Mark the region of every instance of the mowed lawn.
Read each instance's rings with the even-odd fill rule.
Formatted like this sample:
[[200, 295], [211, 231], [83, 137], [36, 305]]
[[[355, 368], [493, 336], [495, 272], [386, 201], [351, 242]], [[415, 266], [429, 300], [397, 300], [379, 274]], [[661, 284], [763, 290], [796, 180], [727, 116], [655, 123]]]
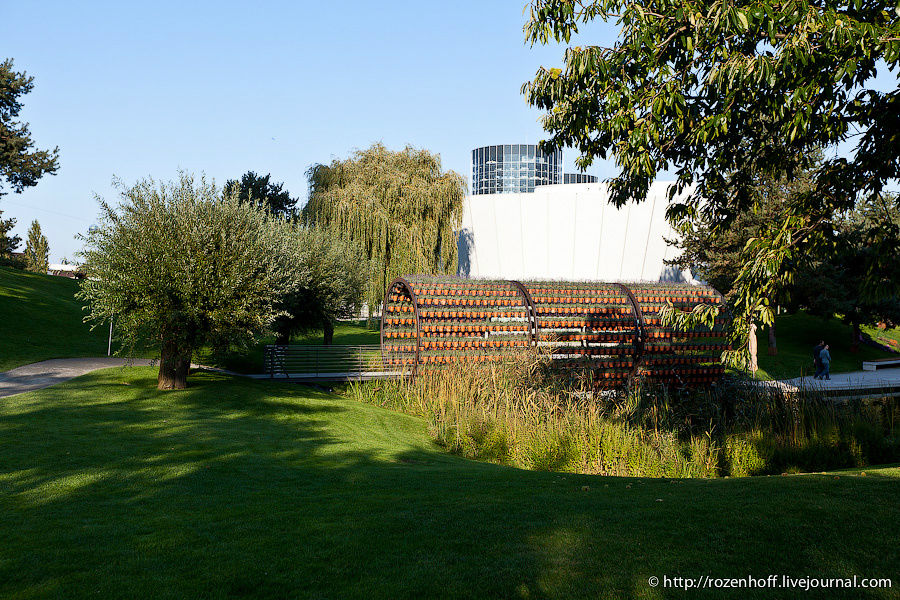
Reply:
[[78, 289], [78, 283], [68, 278], [29, 273], [0, 266], [0, 372], [19, 366], [52, 358], [95, 356], [106, 356], [109, 330], [102, 327], [93, 331], [83, 321], [84, 313], [79, 302], [74, 296]]
[[647, 585], [649, 576], [752, 576], [894, 577], [894, 589], [828, 593], [827, 597], [898, 598], [900, 468], [884, 468], [833, 474], [710, 480], [634, 479], [532, 472], [463, 460], [443, 453], [430, 442], [423, 421], [299, 386], [235, 379], [215, 374], [192, 374], [188, 391], [156, 392], [154, 369], [136, 368], [104, 370], [49, 389], [0, 399], [0, 596], [7, 598], [233, 598], [721, 598], [825, 597], [823, 593], [788, 590], [713, 590], [699, 595]]

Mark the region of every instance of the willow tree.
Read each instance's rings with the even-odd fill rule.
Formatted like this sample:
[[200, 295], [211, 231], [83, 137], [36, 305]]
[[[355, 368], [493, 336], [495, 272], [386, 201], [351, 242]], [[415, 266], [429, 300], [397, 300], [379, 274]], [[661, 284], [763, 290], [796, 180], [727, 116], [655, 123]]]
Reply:
[[466, 185], [464, 177], [452, 171], [443, 172], [438, 155], [408, 146], [400, 152], [390, 151], [380, 143], [365, 150], [357, 151], [347, 160], [334, 160], [330, 165], [318, 164], [308, 169], [309, 199], [303, 210], [304, 222], [324, 228], [359, 245], [372, 265], [364, 299], [370, 307], [379, 306], [389, 282], [395, 277], [405, 273], [456, 273], [458, 259], [455, 235], [461, 224]]
[[158, 389], [184, 389], [193, 351], [207, 345], [216, 350], [248, 346], [282, 313], [277, 304], [306, 274], [300, 251], [301, 242], [294, 225], [273, 216], [262, 207], [239, 200], [236, 188], [224, 194], [212, 183], [183, 172], [176, 183], [160, 183], [147, 179], [129, 187], [117, 182], [122, 199], [117, 207], [100, 199], [101, 217], [98, 226], [81, 238], [86, 244], [82, 254], [87, 278], [82, 281], [78, 297], [87, 303], [88, 314], [85, 320], [96, 326], [114, 321], [127, 351], [141, 345], [159, 349]]

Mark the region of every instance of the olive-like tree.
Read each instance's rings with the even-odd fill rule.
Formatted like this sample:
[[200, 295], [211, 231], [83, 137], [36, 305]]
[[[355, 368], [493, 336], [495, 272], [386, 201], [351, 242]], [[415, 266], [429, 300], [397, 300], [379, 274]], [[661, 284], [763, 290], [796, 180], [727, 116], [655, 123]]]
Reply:
[[217, 349], [250, 345], [257, 335], [267, 330], [280, 311], [276, 305], [302, 275], [298, 260], [299, 238], [291, 224], [268, 213], [264, 208], [238, 200], [237, 189], [223, 195], [213, 182], [181, 172], [177, 182], [159, 183], [147, 178], [130, 187], [116, 181], [122, 199], [116, 207], [99, 198], [102, 214], [99, 224], [82, 237], [86, 247], [81, 254], [87, 276], [82, 282], [78, 297], [87, 303], [87, 320], [96, 326], [114, 319], [127, 351], [143, 344], [159, 349], [158, 389], [184, 389], [193, 352], [205, 344]]
[[382, 302], [387, 285], [393, 278], [406, 273], [456, 273], [458, 256], [455, 234], [461, 224], [466, 187], [465, 178], [452, 171], [443, 172], [439, 155], [409, 146], [398, 152], [390, 151], [380, 143], [358, 152], [348, 159], [332, 161], [330, 165], [318, 164], [308, 169], [309, 199], [302, 212], [304, 222], [318, 226], [359, 246], [372, 266], [364, 299], [369, 307], [376, 307]]

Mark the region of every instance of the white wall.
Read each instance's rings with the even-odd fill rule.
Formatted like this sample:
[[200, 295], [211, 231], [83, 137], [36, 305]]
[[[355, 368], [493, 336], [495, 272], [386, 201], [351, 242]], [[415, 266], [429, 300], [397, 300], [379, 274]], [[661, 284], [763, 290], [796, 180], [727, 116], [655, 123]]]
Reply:
[[669, 182], [657, 182], [652, 187], [645, 202], [617, 209], [609, 203], [606, 183], [599, 183], [540, 186], [532, 193], [476, 195], [466, 197], [459, 247], [461, 275], [510, 279], [547, 279], [625, 281], [658, 281], [691, 280], [690, 274], [665, 265], [663, 260], [673, 258], [677, 253], [663, 238], [674, 239], [675, 233], [665, 219]]

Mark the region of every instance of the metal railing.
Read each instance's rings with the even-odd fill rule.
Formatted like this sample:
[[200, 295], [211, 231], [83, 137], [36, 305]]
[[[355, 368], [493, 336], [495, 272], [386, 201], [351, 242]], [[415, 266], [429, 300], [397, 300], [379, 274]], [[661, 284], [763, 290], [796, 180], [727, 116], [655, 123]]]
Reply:
[[326, 346], [322, 345], [307, 346], [303, 345], [266, 345], [264, 356], [264, 372], [274, 378], [336, 380], [361, 380], [402, 376], [403, 371], [389, 370], [384, 367], [380, 345], [343, 346], [339, 345]]

